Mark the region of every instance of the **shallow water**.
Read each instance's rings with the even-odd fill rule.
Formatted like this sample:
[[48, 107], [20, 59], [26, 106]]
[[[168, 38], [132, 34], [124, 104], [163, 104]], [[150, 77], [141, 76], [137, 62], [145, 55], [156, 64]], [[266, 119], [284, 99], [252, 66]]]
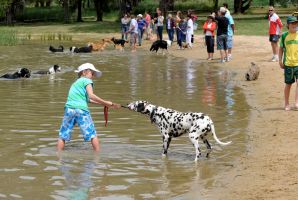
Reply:
[[[132, 52], [109, 49], [103, 52], [90, 54], [52, 53], [48, 52], [48, 44], [31, 44], [14, 47], [0, 47], [0, 74], [14, 71], [23, 66], [35, 70], [46, 69], [55, 64], [62, 66], [62, 72], [52, 76], [34, 76], [29, 79], [15, 80], [0, 80], [1, 107], [0, 112], [0, 178], [5, 181], [0, 181], [0, 197], [10, 199], [91, 199], [110, 200], [119, 199], [123, 200], [138, 199], [192, 199], [194, 194], [197, 198], [206, 196], [209, 189], [218, 186], [218, 175], [232, 167], [235, 160], [245, 149], [245, 130], [248, 118], [248, 108], [243, 95], [229, 80], [233, 75], [207, 64], [166, 55], [157, 55], [144, 51]], [[140, 99], [150, 101], [151, 103], [185, 112], [204, 112], [214, 120], [217, 136], [223, 141], [233, 140], [233, 144], [225, 147], [218, 146], [210, 135], [210, 140], [213, 150], [209, 159], [201, 158], [198, 163], [194, 163], [194, 149], [186, 135], [172, 141], [167, 158], [161, 158], [161, 135], [146, 116], [124, 109], [116, 110], [110, 109], [108, 126], [104, 127], [103, 107], [91, 105], [91, 112], [100, 139], [101, 151], [98, 155], [94, 155], [90, 144], [83, 141], [76, 126], [73, 135], [73, 140], [66, 144], [66, 149], [61, 155], [57, 156], [55, 148], [59, 128], [63, 114], [63, 109], [69, 87], [77, 77], [73, 70], [83, 62], [91, 62], [103, 72], [103, 77], [94, 80], [95, 93], [104, 99], [123, 104]], [[207, 149], [202, 145], [203, 153]]]

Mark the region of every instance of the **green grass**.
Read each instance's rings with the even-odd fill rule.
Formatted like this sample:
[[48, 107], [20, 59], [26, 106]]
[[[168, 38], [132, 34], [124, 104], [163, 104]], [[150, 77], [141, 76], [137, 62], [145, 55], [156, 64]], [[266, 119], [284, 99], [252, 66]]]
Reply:
[[6, 46], [10, 46], [20, 44], [22, 40], [22, 38], [17, 36], [19, 35], [18, 34], [16, 29], [8, 29], [6, 28], [0, 31], [0, 45]]

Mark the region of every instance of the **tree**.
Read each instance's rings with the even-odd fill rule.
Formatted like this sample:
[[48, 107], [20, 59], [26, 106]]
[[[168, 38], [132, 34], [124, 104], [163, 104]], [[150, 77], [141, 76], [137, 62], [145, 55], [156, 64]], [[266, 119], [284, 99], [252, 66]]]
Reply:
[[105, 2], [104, 0], [94, 0], [94, 4], [97, 16], [97, 21], [103, 21], [103, 6]]
[[274, 6], [275, 1], [273, 0], [269, 0], [269, 4], [270, 6]]
[[160, 0], [159, 7], [161, 11], [163, 14], [164, 17], [168, 11], [173, 11], [174, 9], [174, 0]]
[[243, 13], [250, 7], [252, 0], [234, 0], [234, 13]]
[[70, 23], [70, 15], [69, 4], [69, 0], [63, 0], [62, 5], [63, 5], [64, 13], [64, 23]]
[[82, 0], [77, 0], [77, 7], [78, 11], [77, 16], [77, 22], [83, 22], [82, 17]]
[[214, 6], [214, 10], [217, 10], [218, 8], [218, 0], [213, 0]]
[[5, 16], [5, 18], [6, 24], [10, 25], [14, 22], [17, 12], [19, 12], [23, 11], [25, 5], [25, 1], [23, 0], [0, 0], [0, 10], [1, 14]]

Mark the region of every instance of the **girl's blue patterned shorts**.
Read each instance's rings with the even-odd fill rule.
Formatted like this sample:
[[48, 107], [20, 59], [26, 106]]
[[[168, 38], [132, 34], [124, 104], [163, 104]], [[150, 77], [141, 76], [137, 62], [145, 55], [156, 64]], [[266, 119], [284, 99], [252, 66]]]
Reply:
[[72, 132], [72, 130], [75, 124], [79, 124], [78, 125], [85, 141], [89, 141], [96, 136], [96, 132], [93, 121], [89, 112], [85, 111], [81, 109], [77, 109], [67, 108], [66, 106], [63, 119], [59, 134], [59, 138], [60, 138], [66, 141], [70, 141]]

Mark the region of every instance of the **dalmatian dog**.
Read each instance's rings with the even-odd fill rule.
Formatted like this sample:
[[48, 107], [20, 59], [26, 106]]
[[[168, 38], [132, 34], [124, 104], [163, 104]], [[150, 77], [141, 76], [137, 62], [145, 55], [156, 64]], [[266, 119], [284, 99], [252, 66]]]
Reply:
[[210, 144], [207, 139], [207, 133], [211, 132], [216, 142], [223, 146], [227, 145], [231, 143], [231, 141], [225, 143], [220, 141], [215, 134], [215, 130], [213, 122], [210, 117], [202, 113], [195, 113], [187, 112], [189, 113], [184, 113], [170, 109], [159, 106], [153, 105], [146, 101], [136, 101], [128, 104], [127, 107], [128, 109], [145, 114], [149, 116], [152, 123], [156, 125], [159, 129], [162, 136], [163, 142], [163, 151], [162, 155], [166, 156], [172, 137], [178, 137], [188, 132], [190, 141], [194, 144], [196, 155], [195, 160], [196, 162], [201, 155], [201, 152], [199, 144], [199, 139], [201, 139], [206, 146], [207, 150], [206, 157], [208, 157], [212, 149]]

